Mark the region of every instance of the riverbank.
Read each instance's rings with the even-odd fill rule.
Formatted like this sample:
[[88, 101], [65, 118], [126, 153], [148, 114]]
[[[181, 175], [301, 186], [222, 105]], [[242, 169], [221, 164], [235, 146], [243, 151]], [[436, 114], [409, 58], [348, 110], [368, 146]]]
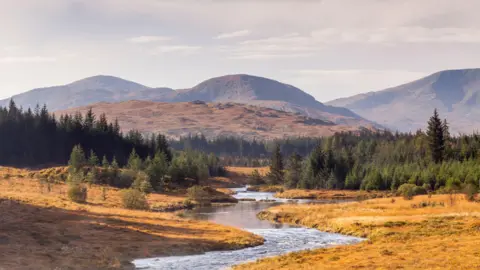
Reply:
[[261, 212], [258, 217], [281, 223], [297, 224], [328, 232], [333, 232], [363, 237], [367, 237], [368, 241], [353, 245], [293, 253], [282, 256], [264, 259], [257, 262], [238, 266], [234, 269], [395, 269], [478, 269], [480, 265], [480, 253], [477, 248], [480, 241], [480, 203], [467, 201], [462, 195], [434, 195], [430, 197], [426, 196], [416, 196], [413, 200], [405, 200], [401, 197], [376, 199], [340, 204], [314, 205], [280, 205]]
[[352, 190], [316, 190], [294, 189], [278, 191], [274, 196], [277, 198], [288, 199], [300, 199], [323, 200], [363, 200], [368, 199], [386, 197], [391, 195], [384, 191], [374, 191]]
[[[263, 238], [236, 228], [203, 221], [187, 220], [174, 213], [129, 210], [121, 208], [120, 189], [92, 185], [88, 189], [87, 204], [79, 204], [69, 201], [66, 195], [67, 185], [60, 183], [46, 183], [29, 177], [29, 171], [3, 168], [0, 177], [0, 269], [111, 269], [132, 269], [131, 260], [138, 258], [177, 255], [197, 254], [209, 251], [238, 249], [263, 244]], [[160, 209], [183, 204], [186, 198], [184, 193], [171, 192], [163, 194], [150, 194], [147, 198], [152, 208]]]

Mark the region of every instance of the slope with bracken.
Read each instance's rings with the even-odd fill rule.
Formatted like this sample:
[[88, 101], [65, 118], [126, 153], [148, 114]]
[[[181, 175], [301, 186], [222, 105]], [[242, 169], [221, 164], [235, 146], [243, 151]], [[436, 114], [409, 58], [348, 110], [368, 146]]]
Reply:
[[463, 70], [453, 70], [441, 71], [416, 81], [381, 91], [367, 93], [340, 99], [329, 102], [330, 105], [346, 107], [366, 118], [377, 122], [385, 126], [403, 131], [414, 131], [420, 128], [424, 129], [428, 118], [432, 115], [434, 108], [438, 109], [441, 115], [449, 121], [452, 132], [469, 133], [480, 128], [480, 69], [465, 69]]
[[339, 125], [331, 122], [308, 117], [301, 115], [267, 108], [235, 103], [206, 103], [201, 101], [174, 103], [165, 103], [145, 101], [129, 101], [117, 103], [99, 103], [88, 106], [54, 112], [58, 115], [63, 114], [85, 113], [91, 108], [96, 115], [104, 113], [110, 120], [117, 119], [123, 131], [136, 129], [143, 133], [162, 133], [172, 138], [176, 138], [193, 134], [202, 134], [208, 138], [223, 136], [234, 136], [249, 139], [268, 139], [299, 136], [326, 136], [343, 131], [358, 131], [360, 128], [344, 125]]

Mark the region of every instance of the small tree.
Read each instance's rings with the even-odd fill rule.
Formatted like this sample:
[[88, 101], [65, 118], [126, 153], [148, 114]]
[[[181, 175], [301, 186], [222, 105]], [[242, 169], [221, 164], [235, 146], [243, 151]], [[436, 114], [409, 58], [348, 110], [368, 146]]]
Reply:
[[398, 188], [398, 192], [403, 196], [405, 200], [412, 200], [415, 195], [416, 195], [415, 192], [416, 185], [410, 184], [403, 184]]
[[108, 169], [110, 165], [108, 160], [106, 156], [104, 155], [102, 159], [102, 168], [104, 169]]
[[142, 162], [140, 158], [136, 152], [134, 148], [133, 148], [128, 160], [127, 167], [132, 170], [136, 171], [140, 171], [142, 168]]
[[280, 149], [280, 145], [276, 143], [272, 156], [271, 160], [270, 171], [267, 176], [268, 182], [268, 184], [274, 185], [276, 184], [280, 184], [284, 182], [284, 171], [283, 158]]
[[70, 155], [69, 163], [70, 170], [75, 172], [79, 170], [84, 167], [86, 163], [85, 154], [81, 146], [79, 145], [75, 145], [77, 146], [74, 146]]
[[133, 183], [131, 187], [134, 189], [135, 189], [147, 194], [153, 192], [153, 188], [150, 182], [149, 176], [146, 173], [142, 172], [138, 172]]
[[88, 161], [88, 165], [94, 167], [99, 165], [99, 159], [95, 152], [92, 150], [90, 150], [90, 153]]
[[162, 152], [158, 152], [152, 160], [149, 165], [146, 169], [145, 171], [146, 173], [149, 177], [151, 185], [155, 190], [160, 191], [165, 183], [165, 177], [168, 171], [168, 164], [166, 159], [166, 155]]
[[187, 189], [188, 198], [202, 204], [211, 202], [210, 201], [209, 196], [209, 194], [205, 189], [204, 187], [196, 185], [197, 186], [193, 186]]
[[265, 182], [264, 180], [257, 169], [256, 169], [254, 170], [253, 170], [249, 178], [248, 177], [247, 183], [250, 185], [260, 185], [265, 184]]
[[286, 175], [285, 182], [285, 187], [288, 188], [296, 188], [299, 183], [301, 179], [302, 167], [302, 157], [295, 153], [289, 158]]
[[146, 195], [142, 192], [138, 190], [134, 189], [127, 189], [129, 190], [124, 190], [122, 193], [122, 203], [124, 207], [124, 208], [128, 209], [145, 210], [149, 209], [149, 206], [146, 197]]

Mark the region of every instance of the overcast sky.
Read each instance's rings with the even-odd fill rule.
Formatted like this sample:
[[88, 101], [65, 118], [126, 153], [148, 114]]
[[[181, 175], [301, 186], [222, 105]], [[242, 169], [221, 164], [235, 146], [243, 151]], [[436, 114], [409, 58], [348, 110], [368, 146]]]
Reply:
[[260, 0], [9, 0], [0, 0], [0, 99], [38, 87], [64, 84], [86, 77], [99, 74], [113, 75], [150, 86], [180, 88], [190, 87], [208, 78], [233, 73], [243, 73], [268, 77], [294, 85], [313, 95], [321, 102], [362, 92], [378, 90], [422, 77], [439, 70], [480, 67], [480, 1], [476, 0]]

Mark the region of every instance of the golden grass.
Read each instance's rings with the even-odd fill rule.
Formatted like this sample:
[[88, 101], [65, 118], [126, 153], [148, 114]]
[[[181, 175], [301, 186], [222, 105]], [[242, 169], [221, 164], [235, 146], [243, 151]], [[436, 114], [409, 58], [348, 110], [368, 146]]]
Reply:
[[242, 175], [247, 177], [251, 175], [254, 170], [258, 170], [259, 174], [262, 176], [266, 176], [269, 171], [269, 167], [257, 167], [259, 168], [251, 167], [226, 167], [227, 172], [233, 174]]
[[[30, 174], [25, 170], [1, 168], [0, 180], [0, 269], [52, 269], [56, 268], [81, 269], [98, 269], [132, 267], [129, 262], [136, 258], [199, 253], [212, 250], [233, 249], [261, 244], [264, 240], [250, 233], [231, 227], [200, 221], [186, 220], [173, 213], [165, 213], [127, 210], [121, 208], [120, 190], [113, 188], [105, 188], [106, 200], [103, 200], [103, 187], [93, 186], [88, 189], [87, 204], [79, 204], [69, 201], [66, 196], [66, 185], [57, 183], [49, 186], [38, 181], [25, 177], [10, 176], [5, 179], [4, 174]], [[186, 197], [182, 194], [152, 194], [147, 197], [150, 205], [165, 205], [181, 203]]]
[[[480, 238], [480, 203], [466, 201], [462, 195], [456, 195], [453, 206], [449, 195], [435, 195], [430, 198], [426, 195], [416, 197], [410, 201], [399, 198], [386, 198], [340, 204], [312, 205], [285, 205], [274, 207], [258, 215], [263, 218], [280, 222], [295, 223], [325, 231], [367, 237], [367, 241], [354, 245], [294, 253], [283, 256], [265, 259], [258, 262], [239, 266], [235, 269], [476, 269], [480, 268], [480, 252], [479, 248]], [[417, 207], [426, 202], [435, 203], [435, 206]]]
[[276, 193], [274, 196], [278, 198], [291, 199], [315, 199], [319, 200], [326, 199], [336, 199], [340, 200], [345, 199], [364, 199], [382, 197], [389, 195], [385, 192], [374, 191], [370, 192], [358, 190], [355, 191], [351, 190], [312, 190], [296, 189], [292, 189], [281, 192]]

